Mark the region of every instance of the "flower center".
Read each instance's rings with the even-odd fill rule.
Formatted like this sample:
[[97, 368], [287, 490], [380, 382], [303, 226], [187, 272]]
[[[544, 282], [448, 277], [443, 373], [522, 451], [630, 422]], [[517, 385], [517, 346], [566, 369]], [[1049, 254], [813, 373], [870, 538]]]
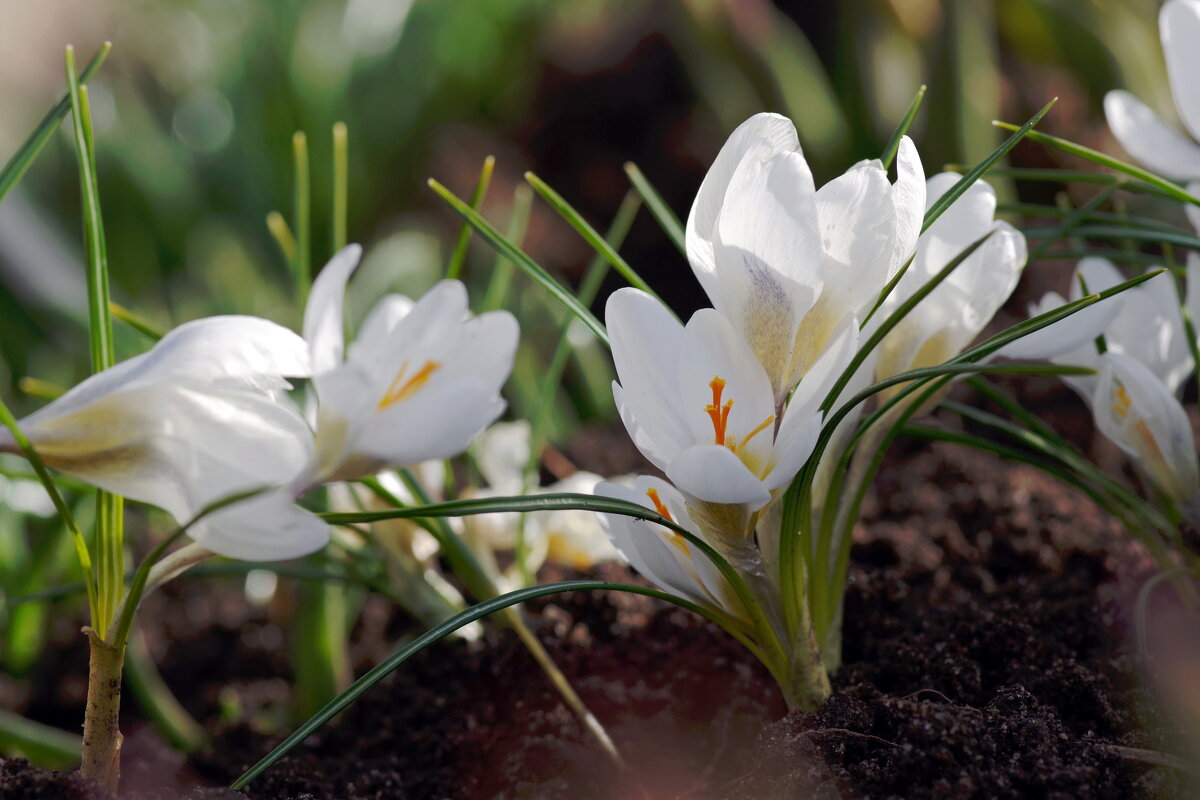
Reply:
[[712, 394], [712, 402], [705, 406], [705, 412], [711, 420], [714, 431], [714, 444], [726, 447], [736, 454], [752, 439], [771, 425], [775, 419], [775, 415], [770, 415], [739, 441], [736, 437], [728, 433], [728, 421], [734, 402], [732, 398], [722, 401], [726, 381], [719, 376], [715, 376], [709, 384]]
[[383, 410], [396, 403], [409, 399], [418, 392], [428, 381], [433, 374], [440, 368], [441, 364], [435, 361], [428, 360], [411, 377], [407, 377], [409, 362], [405, 360], [388, 387], [378, 404], [378, 409]]
[[1113, 410], [1116, 415], [1122, 418], [1127, 416], [1131, 406], [1131, 400], [1124, 386], [1117, 384], [1116, 389], [1117, 398], [1113, 405]]

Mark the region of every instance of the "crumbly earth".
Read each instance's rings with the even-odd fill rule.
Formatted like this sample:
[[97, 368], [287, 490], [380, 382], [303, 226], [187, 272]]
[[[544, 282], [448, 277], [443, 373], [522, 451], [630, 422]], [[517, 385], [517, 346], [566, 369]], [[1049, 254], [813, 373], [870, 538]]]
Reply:
[[[689, 614], [626, 595], [563, 595], [532, 607], [543, 640], [615, 739], [629, 766], [619, 771], [585, 734], [511, 634], [490, 634], [482, 648], [452, 641], [430, 648], [248, 788], [246, 796], [266, 800], [412, 798], [717, 798], [1181, 798], [1195, 796], [1181, 773], [1149, 762], [1180, 743], [1160, 709], [1165, 703], [1144, 682], [1129, 647], [1133, 598], [1151, 566], [1141, 549], [1092, 505], [1038, 472], [949, 445], [896, 454], [882, 474], [858, 535], [846, 608], [844, 664], [834, 680], [835, 694], [819, 712], [787, 714], [769, 677], [735, 641]], [[161, 784], [224, 786], [276, 742], [259, 733], [286, 675], [286, 663], [271, 647], [265, 621], [232, 613], [200, 615], [208, 629], [179, 639], [161, 658], [167, 681], [211, 720], [219, 686], [241, 712], [211, 724], [213, 747], [180, 766], [145, 743], [127, 750], [129, 786], [154, 800], [176, 796]], [[11, 760], [0, 767], [0, 798], [101, 798], [68, 773], [43, 773]], [[406, 625], [376, 608], [358, 630], [356, 652], [362, 669], [377, 659]], [[234, 793], [188, 791], [177, 796], [227, 798]], [[238, 626], [250, 625], [251, 635], [228, 636]], [[629, 579], [618, 567], [605, 576]]]

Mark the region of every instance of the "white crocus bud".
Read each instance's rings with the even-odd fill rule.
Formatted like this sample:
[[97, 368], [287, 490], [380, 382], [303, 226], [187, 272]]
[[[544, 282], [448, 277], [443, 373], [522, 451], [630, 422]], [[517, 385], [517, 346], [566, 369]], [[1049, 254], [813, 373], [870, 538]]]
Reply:
[[854, 331], [882, 288], [912, 254], [921, 227], [925, 205], [925, 183], [921, 163], [911, 140], [903, 136], [899, 147], [896, 183], [890, 183], [880, 161], [864, 161], [817, 190], [790, 120], [778, 115], [763, 113], [751, 117], [732, 134], [705, 177], [688, 218], [686, 233], [687, 254], [695, 273], [715, 307], [745, 339], [767, 373], [776, 406], [781, 409], [789, 393], [847, 329]]
[[[61, 472], [127, 498], [165, 509], [182, 525], [215, 502], [251, 490], [289, 483], [311, 457], [313, 439], [306, 423], [286, 396], [286, 378], [310, 375], [309, 350], [301, 338], [274, 323], [252, 317], [228, 316], [203, 319], [178, 326], [148, 351], [89, 378], [18, 424], [47, 464]], [[190, 536], [207, 549], [233, 558], [267, 560], [291, 558], [321, 548], [329, 537], [325, 523], [293, 506], [288, 492], [274, 491], [251, 498], [210, 515], [189, 530]], [[0, 433], [0, 450], [18, 450], [7, 431]]]

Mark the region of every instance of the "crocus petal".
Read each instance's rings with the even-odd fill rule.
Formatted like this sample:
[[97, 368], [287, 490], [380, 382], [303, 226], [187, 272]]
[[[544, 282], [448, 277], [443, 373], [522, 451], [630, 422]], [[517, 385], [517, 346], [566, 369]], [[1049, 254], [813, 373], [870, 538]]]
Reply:
[[926, 206], [927, 188], [923, 166], [916, 148], [909, 136], [903, 136], [900, 141], [896, 159], [897, 179], [892, 188], [892, 195], [896, 224], [895, 243], [888, 274], [889, 279], [894, 276], [912, 254], [921, 231]]
[[[600, 517], [607, 533], [614, 545], [628, 560], [631, 566], [659, 587], [699, 603], [710, 603], [707, 593], [668, 550], [671, 546], [663, 538], [672, 534], [653, 523], [616, 514], [600, 513]], [[595, 492], [598, 496], [609, 497], [648, 506], [645, 494], [613, 483], [603, 482], [597, 485]]]
[[[1001, 349], [998, 354], [1012, 359], [1043, 359], [1052, 358], [1090, 346], [1094, 352], [1093, 341], [1106, 330], [1123, 307], [1123, 297], [1119, 294], [1082, 309], [1067, 317], [1012, 342]], [[1054, 292], [1046, 294], [1040, 302], [1032, 305], [1029, 311], [1031, 317], [1038, 316], [1066, 304], [1064, 298]]]
[[1197, 44], [1200, 40], [1200, 3], [1195, 0], [1170, 0], [1161, 7], [1159, 18], [1160, 33], [1170, 84], [1177, 108], [1184, 123], [1194, 138], [1200, 139], [1200, 89], [1195, 82], [1200, 72], [1200, 54], [1197, 50]]
[[888, 275], [896, 239], [896, 209], [893, 203], [892, 188], [878, 161], [864, 161], [817, 190], [817, 204], [823, 247], [826, 255], [837, 262], [826, 271], [824, 294], [843, 308], [855, 311], [868, 302], [873, 302]]
[[323, 520], [295, 505], [293, 496], [288, 491], [276, 490], [241, 501], [208, 515], [189, 530], [189, 535], [201, 545], [217, 554], [230, 558], [249, 561], [272, 561], [296, 558], [320, 550], [330, 539], [330, 528]]
[[1163, 491], [1178, 501], [1189, 501], [1200, 488], [1200, 470], [1190, 424], [1185, 411], [1173, 394], [1143, 365], [1133, 358], [1119, 353], [1106, 353], [1103, 358], [1104, 366], [1096, 386], [1093, 408], [1098, 428], [1142, 465]]
[[349, 245], [338, 252], [322, 270], [312, 284], [303, 322], [303, 334], [311, 349], [314, 373], [318, 374], [332, 369], [342, 362], [344, 345], [343, 313], [345, 288], [350, 276], [357, 266], [363, 250], [357, 245]]
[[760, 170], [740, 169], [728, 189], [726, 207], [718, 220], [714, 246], [720, 291], [713, 299], [714, 306], [743, 334], [770, 377], [777, 396], [791, 390], [786, 371], [800, 324], [822, 290], [825, 259], [823, 254], [811, 176], [800, 154], [780, 153]]
[[485, 385], [492, 386], [498, 391], [511, 372], [519, 338], [519, 326], [515, 317], [507, 311], [494, 311], [475, 317], [462, 324], [462, 335], [457, 345], [457, 356], [452, 367], [460, 374], [473, 376]]
[[788, 403], [788, 410], [795, 409], [794, 414], [814, 415], [830, 390], [853, 358], [858, 348], [860, 337], [858, 319], [849, 314], [838, 326], [822, 354], [798, 384]]
[[725, 447], [714, 445], [693, 445], [682, 452], [671, 462], [667, 470], [667, 478], [683, 492], [705, 502], [726, 505], [747, 505], [751, 511], [761, 508], [770, 500], [770, 493], [764, 485], [735, 454]]
[[1143, 165], [1168, 177], [1187, 180], [1200, 178], [1200, 147], [1165, 122], [1147, 106], [1131, 94], [1121, 89], [1106, 93], [1104, 104], [1106, 119], [1114, 135], [1126, 151]]
[[355, 338], [349, 349], [349, 360], [371, 362], [382, 359], [387, 351], [394, 346], [394, 341], [390, 338], [397, 325], [407, 316], [415, 305], [413, 300], [401, 294], [389, 294], [380, 299], [372, 308], [360, 327]]
[[[779, 152], [801, 152], [794, 125], [786, 117], [770, 113], [760, 113], [749, 118], [734, 131], [720, 151], [701, 184], [687, 221], [685, 237], [688, 258], [698, 279], [711, 299], [719, 294], [713, 254], [714, 227], [724, 204], [727, 190], [735, 172], [743, 162], [765, 162]], [[809, 174], [808, 181], [810, 188], [812, 182]]]
[[672, 451], [692, 441], [690, 430], [679, 416], [678, 372], [684, 328], [659, 301], [638, 290], [626, 288], [613, 293], [607, 302], [605, 319], [610, 335], [614, 362], [621, 385], [619, 406], [624, 405], [623, 419], [632, 418], [643, 432], [666, 451], [661, 455], [669, 460]]
[[182, 524], [211, 503], [235, 493], [261, 486], [287, 483], [309, 458], [311, 435], [296, 411], [260, 392], [206, 392], [173, 384], [146, 386], [109, 395], [67, 415], [23, 421], [22, 426], [47, 463], [58, 470], [116, 494], [165, 509]]
[[172, 330], [148, 352], [131, 358], [86, 379], [49, 405], [27, 418], [22, 425], [35, 425], [45, 419], [67, 416], [115, 392], [130, 390], [149, 383], [181, 382], [199, 386], [219, 384], [227, 388], [263, 389], [270, 390], [287, 388], [282, 376], [303, 377], [310, 373], [307, 346], [301, 338], [281, 326], [260, 318], [241, 316], [218, 316], [188, 322]]
[[809, 459], [821, 430], [820, 418], [816, 416], [809, 416], [796, 412], [789, 406], [785, 413], [776, 438], [774, 451], [778, 459], [764, 479], [763, 483], [768, 490], [775, 491], [789, 484]]

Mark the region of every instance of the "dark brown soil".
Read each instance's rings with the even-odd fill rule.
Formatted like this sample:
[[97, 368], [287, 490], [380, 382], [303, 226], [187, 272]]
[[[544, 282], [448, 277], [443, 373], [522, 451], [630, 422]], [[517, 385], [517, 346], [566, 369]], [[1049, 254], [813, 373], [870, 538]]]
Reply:
[[[493, 634], [483, 649], [452, 642], [431, 648], [251, 786], [246, 795], [267, 800], [399, 798], [760, 798], [788, 797], [953, 798], [1168, 798], [1192, 796], [1179, 773], [1149, 765], [1133, 748], [1167, 752], [1178, 743], [1168, 732], [1126, 646], [1131, 600], [1150, 565], [1112, 521], [1037, 471], [946, 446], [899, 456], [881, 477], [859, 538], [846, 606], [845, 663], [835, 680], [835, 695], [818, 713], [784, 715], [779, 695], [762, 669], [729, 637], [685, 613], [626, 596], [566, 595], [536, 607], [542, 638], [623, 751], [632, 769], [619, 773], [583, 732], [512, 635]], [[214, 725], [214, 750], [192, 758], [183, 773], [194, 782], [226, 785], [271, 745], [244, 719]], [[6, 763], [0, 771], [0, 798], [78, 797], [78, 782]], [[165, 656], [164, 674], [182, 696], [208, 697], [233, 675], [219, 663], [188, 686], [175, 681], [171, 664], [188, 664], [186, 641]], [[164, 770], [131, 762], [128, 772], [144, 775]], [[266, 681], [262, 657], [251, 678]]]

